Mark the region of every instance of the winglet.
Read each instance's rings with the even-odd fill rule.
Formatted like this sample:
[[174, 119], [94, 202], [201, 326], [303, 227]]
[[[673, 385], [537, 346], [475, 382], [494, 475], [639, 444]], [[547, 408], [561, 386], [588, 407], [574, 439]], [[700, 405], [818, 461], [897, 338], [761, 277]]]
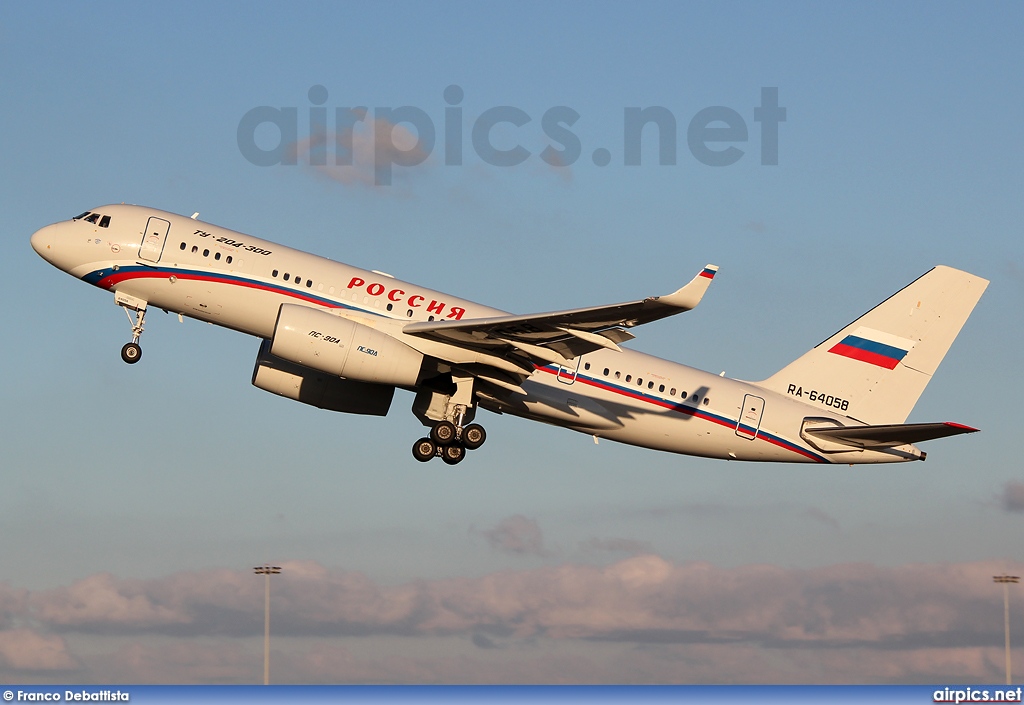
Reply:
[[693, 309], [698, 305], [718, 270], [718, 266], [709, 264], [686, 285], [669, 295], [658, 297], [659, 302], [686, 310]]

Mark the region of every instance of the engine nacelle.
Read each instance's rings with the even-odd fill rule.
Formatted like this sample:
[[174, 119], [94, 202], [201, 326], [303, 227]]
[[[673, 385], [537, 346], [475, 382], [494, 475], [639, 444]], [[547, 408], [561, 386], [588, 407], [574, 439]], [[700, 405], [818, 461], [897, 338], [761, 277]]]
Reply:
[[357, 414], [384, 416], [388, 413], [396, 387], [340, 378], [333, 375], [297, 365], [274, 356], [270, 352], [270, 341], [264, 340], [261, 345], [253, 374], [252, 384], [258, 388], [278, 395], [327, 410]]
[[324, 311], [303, 306], [284, 304], [280, 309], [269, 351], [276, 357], [340, 377], [374, 383], [402, 386], [414, 386], [419, 376], [423, 358], [422, 354], [385, 333]]

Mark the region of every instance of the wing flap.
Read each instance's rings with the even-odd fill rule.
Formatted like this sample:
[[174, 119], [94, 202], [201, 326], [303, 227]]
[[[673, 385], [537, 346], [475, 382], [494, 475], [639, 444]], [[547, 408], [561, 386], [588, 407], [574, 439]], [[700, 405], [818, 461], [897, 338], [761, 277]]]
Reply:
[[687, 284], [671, 294], [618, 304], [537, 314], [490, 317], [455, 321], [420, 321], [403, 326], [404, 333], [460, 347], [483, 351], [492, 356], [509, 356], [524, 357], [540, 365], [554, 363], [600, 349], [619, 350], [618, 344], [634, 337], [627, 329], [692, 309], [699, 303], [718, 269], [716, 265], [708, 265]]

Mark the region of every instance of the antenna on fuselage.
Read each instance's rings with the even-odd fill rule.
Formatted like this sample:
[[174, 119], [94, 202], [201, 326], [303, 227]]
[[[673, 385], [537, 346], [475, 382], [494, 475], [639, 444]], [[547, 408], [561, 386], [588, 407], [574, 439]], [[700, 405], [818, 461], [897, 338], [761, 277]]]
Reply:
[[189, 217], [194, 220], [198, 218], [199, 214], [199, 212], [195, 212]]

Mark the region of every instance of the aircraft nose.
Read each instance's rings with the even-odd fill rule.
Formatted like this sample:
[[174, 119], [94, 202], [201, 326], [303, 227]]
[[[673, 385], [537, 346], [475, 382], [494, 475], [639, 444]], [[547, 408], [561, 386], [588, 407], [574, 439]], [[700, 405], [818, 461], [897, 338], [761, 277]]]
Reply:
[[52, 242], [51, 231], [49, 226], [36, 231], [32, 236], [30, 240], [32, 248], [41, 256], [48, 260], [47, 251], [51, 248]]

